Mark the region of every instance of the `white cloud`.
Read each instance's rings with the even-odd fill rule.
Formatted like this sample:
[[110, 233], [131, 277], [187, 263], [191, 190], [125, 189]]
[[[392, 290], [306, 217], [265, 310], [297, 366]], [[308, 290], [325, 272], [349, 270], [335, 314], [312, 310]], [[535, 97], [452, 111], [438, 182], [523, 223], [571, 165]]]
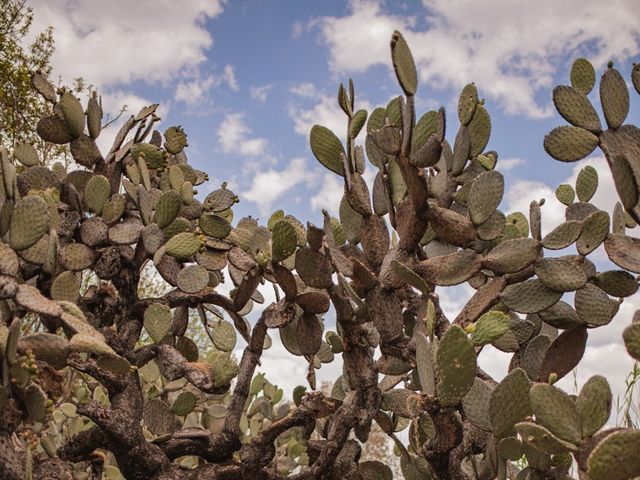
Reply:
[[260, 170], [253, 176], [250, 189], [241, 193], [241, 198], [256, 203], [262, 214], [268, 213], [273, 202], [287, 192], [301, 183], [310, 183], [318, 176], [315, 172], [309, 168], [304, 158], [293, 158], [283, 170], [271, 169], [264, 171]]
[[272, 84], [266, 84], [268, 85], [256, 86], [251, 86], [249, 91], [251, 98], [257, 100], [261, 102], [265, 102], [274, 85]]
[[640, 5], [634, 0], [615, 0], [604, 9], [600, 1], [569, 0], [561, 2], [546, 0], [535, 2], [506, 2], [499, 0], [476, 2], [472, 0], [423, 0], [428, 28], [422, 32], [414, 28], [413, 19], [407, 16], [394, 16], [384, 13], [381, 2], [374, 0], [351, 0], [349, 14], [342, 17], [325, 17], [313, 21], [311, 26], [317, 26], [322, 40], [329, 49], [329, 66], [335, 73], [362, 72], [378, 64], [390, 66], [388, 41], [394, 29], [402, 30], [411, 46], [418, 68], [421, 82], [437, 88], [459, 89], [469, 82], [475, 81], [482, 95], [497, 101], [506, 112], [512, 114], [522, 113], [537, 118], [550, 116], [553, 111], [548, 101], [539, 105], [535, 97], [543, 88], [548, 90], [558, 69], [568, 72], [569, 66], [560, 60], [564, 56], [575, 57], [586, 53], [599, 67], [611, 58], [624, 60], [640, 52], [640, 40], [636, 20], [640, 12]]
[[325, 172], [322, 178], [322, 182], [318, 191], [310, 200], [311, 206], [314, 211], [318, 211], [325, 209], [335, 216], [338, 212], [341, 199], [344, 193], [344, 181], [338, 176], [331, 172]]
[[50, 24], [55, 27], [56, 50], [52, 58], [54, 77], [61, 75], [66, 83], [79, 76], [100, 87], [118, 83], [127, 83], [137, 80], [154, 82], [170, 80], [184, 71], [197, 66], [205, 60], [205, 51], [212, 46], [213, 39], [205, 27], [205, 21], [220, 14], [224, 0], [190, 0], [158, 3], [152, 0], [141, 0], [134, 2], [123, 0], [114, 0], [106, 2], [84, 2], [68, 0], [34, 0], [30, 3], [35, 9], [34, 32], [40, 31]]
[[267, 144], [267, 140], [263, 138], [249, 138], [251, 130], [244, 121], [244, 113], [232, 113], [226, 115], [220, 124], [217, 133], [219, 143], [225, 153], [231, 153], [252, 156], [262, 155], [266, 152]]
[[503, 159], [499, 158], [498, 162], [498, 168], [502, 171], [506, 171], [511, 170], [525, 163], [525, 160], [520, 158], [511, 158]]
[[206, 96], [209, 89], [218, 84], [219, 82], [213, 75], [209, 75], [204, 78], [200, 78], [197, 74], [194, 78], [182, 81], [177, 84], [174, 97], [176, 101], [181, 101], [190, 106], [199, 105]]
[[224, 80], [232, 91], [239, 91], [239, 86], [236, 79], [235, 74], [234, 68], [231, 64], [226, 64], [223, 70], [223, 76]]
[[295, 95], [303, 97], [311, 98], [315, 98], [318, 93], [317, 89], [315, 85], [309, 82], [305, 82], [301, 83], [295, 84], [289, 87], [289, 92]]

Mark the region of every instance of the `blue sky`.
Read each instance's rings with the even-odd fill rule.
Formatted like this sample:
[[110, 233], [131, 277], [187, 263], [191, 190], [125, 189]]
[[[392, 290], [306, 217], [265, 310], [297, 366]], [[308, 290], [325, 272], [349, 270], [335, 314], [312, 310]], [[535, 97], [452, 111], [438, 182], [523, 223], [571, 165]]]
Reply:
[[[319, 222], [321, 207], [335, 213], [343, 190], [339, 178], [315, 162], [308, 145], [308, 131], [315, 122], [326, 125], [342, 137], [346, 119], [335, 102], [338, 83], [354, 78], [357, 106], [370, 110], [401, 93], [390, 67], [389, 40], [393, 29], [401, 29], [411, 45], [419, 70], [418, 114], [442, 105], [448, 110], [450, 142], [457, 131], [456, 101], [461, 87], [474, 80], [492, 116], [493, 132], [488, 148], [496, 151], [508, 184], [502, 208], [505, 212], [527, 209], [531, 199], [547, 198], [543, 213], [544, 230], [549, 230], [562, 221], [563, 212], [552, 196], [557, 184], [574, 181], [578, 170], [588, 163], [599, 169], [602, 185], [594, 203], [611, 212], [616, 192], [598, 150], [585, 163], [565, 165], [550, 158], [541, 147], [544, 134], [563, 122], [550, 103], [553, 85], [567, 83], [571, 62], [580, 55], [591, 59], [600, 73], [610, 58], [628, 80], [632, 64], [640, 60], [640, 4], [635, 0], [565, 0], [511, 1], [503, 0], [345, 1], [256, 0], [236, 1], [210, 0], [109, 0], [31, 0], [36, 13], [35, 29], [53, 24], [58, 48], [53, 59], [54, 73], [67, 82], [78, 76], [97, 86], [111, 115], [126, 103], [132, 113], [148, 103], [161, 103], [162, 128], [182, 124], [189, 136], [188, 155], [193, 165], [208, 172], [212, 181], [199, 193], [204, 194], [226, 180], [241, 198], [235, 215], [252, 215], [265, 219], [277, 207], [302, 219]], [[605, 333], [591, 336], [584, 376], [595, 372], [611, 374], [620, 383], [630, 363], [621, 348], [620, 333], [627, 319]], [[640, 96], [632, 93], [631, 123], [640, 123]], [[459, 291], [445, 298], [452, 312], [462, 304], [466, 293]], [[639, 307], [638, 298], [624, 303], [621, 316]], [[100, 143], [105, 150], [116, 130], [104, 131]], [[599, 109], [597, 91], [590, 96]]]

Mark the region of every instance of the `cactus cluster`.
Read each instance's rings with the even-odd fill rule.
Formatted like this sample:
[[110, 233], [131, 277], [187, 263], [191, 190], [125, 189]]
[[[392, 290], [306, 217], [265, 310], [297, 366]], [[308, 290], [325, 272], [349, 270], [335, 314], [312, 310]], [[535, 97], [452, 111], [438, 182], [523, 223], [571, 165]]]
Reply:
[[[92, 478], [171, 479], [214, 478], [391, 478], [391, 469], [379, 461], [360, 462], [361, 443], [366, 442], [374, 422], [393, 439], [405, 479], [569, 478], [575, 460], [580, 478], [622, 480], [640, 476], [639, 431], [629, 428], [605, 429], [613, 405], [610, 387], [602, 376], [593, 376], [574, 397], [553, 385], [581, 362], [590, 329], [608, 326], [624, 298], [638, 291], [640, 240], [626, 234], [639, 222], [640, 134], [635, 126], [623, 124], [629, 108], [629, 93], [620, 73], [610, 65], [599, 84], [606, 131], [587, 96], [595, 84], [595, 70], [585, 58], [576, 61], [571, 70], [571, 86], [557, 86], [552, 96], [558, 111], [571, 125], [555, 128], [543, 141], [548, 154], [561, 161], [578, 161], [599, 146], [608, 160], [621, 201], [610, 214], [590, 203], [598, 186], [598, 171], [585, 166], [574, 185], [559, 185], [555, 195], [566, 207], [566, 221], [542, 237], [543, 200], [531, 202], [529, 213], [500, 211], [505, 185], [496, 151], [486, 151], [492, 128], [490, 116], [473, 83], [461, 90], [457, 112], [459, 126], [452, 147], [447, 138], [445, 109], [416, 116], [417, 71], [407, 41], [396, 31], [391, 40], [392, 64], [404, 95], [373, 111], [357, 110], [353, 82], [338, 89], [338, 105], [346, 115], [346, 145], [324, 125], [311, 128], [310, 149], [321, 165], [343, 178], [345, 188], [337, 219], [324, 212], [323, 226], [304, 223], [278, 209], [263, 226], [255, 218], [234, 219], [233, 207], [239, 198], [224, 184], [200, 201], [193, 190], [208, 177], [187, 163], [187, 134], [177, 125], [159, 133], [155, 104], [126, 120], [105, 156], [95, 144], [102, 127], [101, 98], [92, 93], [85, 108], [69, 90], [54, 88], [39, 72], [33, 75], [33, 85], [50, 105], [50, 114], [41, 119], [36, 130], [45, 142], [69, 145], [76, 166], [46, 165], [30, 144], [0, 150], [0, 372], [0, 478]], [[269, 329], [291, 354], [308, 364], [307, 385], [285, 392], [254, 371], [272, 341]], [[438, 288], [466, 283], [476, 291], [454, 320], [447, 318], [439, 303]], [[512, 355], [508, 375], [498, 383], [478, 367], [477, 357], [488, 344]], [[341, 355], [344, 369], [328, 395], [318, 391], [315, 371]], [[156, 298], [138, 293], [141, 271], [151, 265], [171, 288]], [[637, 313], [622, 335], [629, 354], [640, 361], [640, 317]], [[599, 272], [587, 256], [601, 245], [619, 269]], [[275, 288], [277, 301], [249, 317], [256, 304], [264, 303], [263, 288]], [[192, 322], [199, 322], [207, 337], [205, 346], [196, 339]], [[377, 169], [373, 186], [362, 178], [366, 168]], [[325, 318], [333, 306], [336, 330], [328, 330]], [[234, 286], [227, 297], [216, 289], [225, 280]], [[631, 74], [635, 88], [640, 88], [639, 66]], [[407, 429], [407, 446], [396, 433]], [[240, 361], [233, 352], [238, 346], [244, 349]], [[544, 254], [566, 249], [561, 256]]]

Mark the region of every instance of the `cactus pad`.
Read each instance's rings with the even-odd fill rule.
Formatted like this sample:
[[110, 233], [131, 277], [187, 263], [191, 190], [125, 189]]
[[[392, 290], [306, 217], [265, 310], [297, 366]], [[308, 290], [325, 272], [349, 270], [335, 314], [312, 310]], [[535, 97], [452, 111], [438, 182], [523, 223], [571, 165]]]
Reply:
[[576, 220], [573, 220], [562, 223], [546, 235], [542, 240], [542, 246], [547, 249], [554, 250], [564, 249], [576, 241], [582, 232], [582, 222]]
[[316, 125], [311, 129], [310, 136], [310, 143], [311, 149], [315, 157], [321, 164], [330, 170], [340, 175], [344, 175], [344, 167], [341, 159], [341, 155], [345, 155], [344, 149], [338, 137], [330, 130], [322, 126]]
[[111, 188], [108, 179], [101, 175], [94, 175], [87, 183], [84, 190], [84, 198], [88, 208], [98, 215], [101, 215], [105, 204], [109, 198], [111, 193]]
[[640, 430], [621, 430], [610, 434], [601, 441], [593, 450], [587, 459], [589, 480], [627, 480], [640, 476], [640, 455], [637, 454], [637, 448], [640, 443]]
[[468, 201], [469, 215], [474, 224], [481, 224], [487, 220], [496, 210], [502, 199], [504, 192], [504, 178], [501, 173], [494, 171], [487, 171], [476, 178], [472, 185]]
[[556, 387], [546, 384], [538, 384], [533, 386], [530, 393], [531, 403], [538, 424], [548, 429], [559, 438], [578, 446], [582, 438], [580, 423], [580, 418], [577, 411], [576, 405], [569, 395]]
[[436, 388], [438, 397], [442, 406], [451, 406], [459, 403], [473, 385], [477, 367], [475, 352], [473, 346], [460, 326], [454, 325], [449, 328], [439, 343], [436, 355], [436, 373], [437, 383]]
[[531, 388], [531, 383], [523, 369], [516, 368], [509, 373], [494, 389], [490, 400], [489, 413], [493, 430], [493, 434], [496, 439], [512, 436], [515, 432], [514, 425], [519, 422], [530, 416], [532, 412], [529, 393]]
[[591, 153], [596, 147], [598, 143], [598, 137], [592, 133], [584, 129], [573, 126], [562, 126], [554, 129], [544, 137], [544, 147], [546, 152], [555, 159], [564, 162], [573, 162], [582, 159]]
[[603, 290], [592, 284], [588, 284], [576, 291], [574, 302], [576, 311], [581, 318], [591, 326], [601, 326], [609, 323], [613, 314], [611, 302], [608, 296]]
[[183, 232], [175, 235], [170, 238], [165, 245], [166, 250], [166, 254], [181, 259], [188, 259], [200, 251], [203, 246], [203, 242], [199, 236], [189, 232]]
[[581, 91], [584, 95], [588, 95], [594, 87], [596, 78], [594, 67], [586, 58], [578, 58], [573, 63], [571, 68], [570, 77], [572, 86], [577, 90]]
[[178, 288], [186, 293], [196, 293], [200, 291], [205, 287], [206, 287], [209, 281], [209, 273], [202, 265], [190, 265], [181, 270], [178, 274], [176, 280]]
[[415, 95], [417, 88], [417, 72], [413, 57], [405, 39], [400, 32], [396, 30], [392, 35], [391, 44], [391, 54], [393, 66], [399, 83], [404, 92], [408, 96]]
[[170, 332], [172, 324], [172, 316], [169, 308], [161, 304], [152, 304], [145, 310], [144, 317], [144, 325], [145, 329], [151, 338], [155, 343], [160, 343], [165, 336]]
[[553, 101], [560, 115], [573, 125], [584, 129], [596, 134], [603, 130], [597, 113], [593, 106], [584, 93], [572, 87], [566, 86], [556, 86], [553, 91]]
[[582, 438], [590, 437], [600, 430], [606, 423], [610, 416], [612, 404], [612, 395], [611, 390], [607, 381], [603, 376], [595, 375], [588, 380], [584, 385], [581, 390], [576, 401], [576, 407], [581, 422]]
[[48, 231], [49, 225], [49, 217], [47, 204], [40, 196], [34, 195], [30, 195], [18, 201], [15, 206], [11, 218], [9, 230], [9, 241], [11, 248], [17, 251], [24, 250], [34, 245]]
[[611, 129], [615, 129], [621, 126], [628, 115], [629, 109], [629, 92], [625, 81], [619, 71], [610, 66], [601, 77], [600, 86], [600, 99], [603, 111], [607, 124]]

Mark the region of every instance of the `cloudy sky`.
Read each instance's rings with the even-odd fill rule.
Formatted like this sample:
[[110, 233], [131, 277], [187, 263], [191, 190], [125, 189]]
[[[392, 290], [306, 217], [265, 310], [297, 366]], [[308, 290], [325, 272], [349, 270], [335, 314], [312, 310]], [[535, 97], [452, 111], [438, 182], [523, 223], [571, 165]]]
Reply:
[[[588, 163], [598, 168], [602, 183], [594, 203], [610, 212], [616, 195], [604, 161], [596, 152], [588, 161], [573, 165], [553, 161], [542, 149], [543, 135], [563, 122], [550, 103], [553, 85], [567, 82], [571, 62], [580, 55], [589, 58], [600, 72], [611, 59], [628, 80], [633, 61], [640, 61], [640, 4], [635, 0], [519, 0], [462, 0], [384, 1], [368, 0], [305, 2], [294, 0], [107, 0], [29, 0], [36, 13], [35, 29], [55, 26], [56, 52], [53, 58], [54, 73], [68, 83], [78, 76], [100, 89], [105, 107], [113, 116], [124, 103], [133, 114], [143, 105], [160, 102], [163, 127], [181, 124], [189, 134], [188, 156], [195, 166], [208, 172], [212, 181], [199, 192], [204, 195], [225, 180], [242, 197], [235, 213], [265, 218], [280, 207], [299, 218], [319, 222], [322, 207], [336, 213], [342, 191], [340, 179], [317, 164], [308, 147], [308, 132], [314, 123], [324, 124], [339, 134], [346, 129], [345, 118], [335, 101], [338, 83], [354, 78], [357, 108], [369, 108], [386, 103], [399, 93], [390, 64], [388, 43], [393, 29], [402, 30], [411, 46], [419, 69], [418, 114], [443, 104], [451, 114], [449, 123], [456, 124], [455, 109], [459, 90], [474, 80], [492, 116], [493, 132], [488, 149], [499, 151], [499, 163], [507, 181], [503, 211], [527, 211], [531, 199], [547, 198], [543, 211], [544, 231], [562, 222], [563, 212], [553, 195], [556, 185], [574, 181], [578, 170]], [[606, 374], [619, 394], [631, 363], [622, 346], [620, 334], [640, 300], [627, 298], [611, 327], [592, 332], [584, 363], [576, 372], [579, 384], [594, 373]], [[304, 381], [305, 366], [284, 354], [276, 344], [264, 366], [275, 370], [274, 381], [289, 388]], [[462, 288], [443, 294], [448, 311], [453, 315], [470, 293]], [[482, 356], [482, 364], [499, 377], [507, 370], [501, 355], [488, 352]], [[631, 123], [640, 123], [640, 97], [632, 93]], [[608, 268], [604, 254], [596, 252], [601, 270]], [[101, 141], [105, 149], [114, 132], [105, 131]], [[451, 140], [457, 129], [455, 124], [448, 134]], [[598, 108], [597, 93], [591, 97]], [[323, 376], [333, 373], [325, 367]]]

